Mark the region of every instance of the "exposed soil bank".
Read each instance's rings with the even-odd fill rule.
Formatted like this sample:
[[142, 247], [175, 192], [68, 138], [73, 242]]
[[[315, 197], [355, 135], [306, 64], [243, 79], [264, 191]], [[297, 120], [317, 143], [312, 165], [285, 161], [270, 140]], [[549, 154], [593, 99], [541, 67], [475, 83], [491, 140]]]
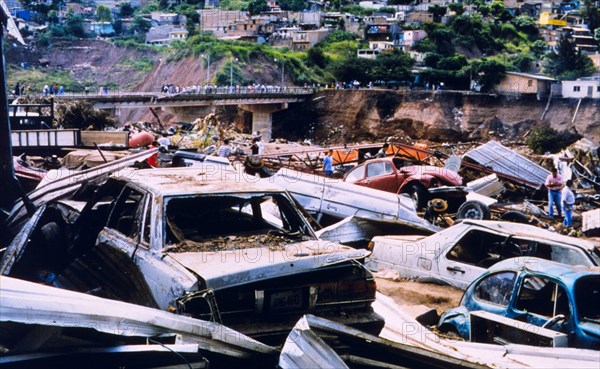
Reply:
[[535, 126], [547, 125], [558, 130], [573, 130], [595, 142], [600, 142], [600, 100], [583, 99], [572, 124], [579, 100], [556, 98], [552, 99], [542, 121], [541, 117], [548, 102], [537, 100], [535, 96], [512, 97], [451, 92], [447, 91], [439, 92], [379, 90], [327, 90], [318, 93], [305, 104], [291, 105], [289, 109], [276, 114], [274, 118], [274, 137], [294, 134], [301, 138], [310, 137], [320, 142], [335, 144], [365, 141], [380, 141], [390, 136], [437, 141], [456, 141], [498, 139], [506, 138], [513, 139], [521, 138]]

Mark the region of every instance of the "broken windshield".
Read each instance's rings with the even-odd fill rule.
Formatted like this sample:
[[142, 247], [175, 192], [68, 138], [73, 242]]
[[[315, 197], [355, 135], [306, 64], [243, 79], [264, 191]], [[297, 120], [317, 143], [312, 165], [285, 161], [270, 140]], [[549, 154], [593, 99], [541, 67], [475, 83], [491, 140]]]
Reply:
[[575, 302], [579, 319], [583, 321], [593, 322], [600, 325], [600, 304], [597, 303], [600, 301], [600, 276], [592, 276], [581, 278], [575, 283]]
[[165, 223], [166, 227], [165, 244], [169, 250], [177, 252], [214, 251], [258, 247], [283, 247], [292, 240], [297, 241], [312, 239], [313, 235], [307, 223], [287, 197], [278, 193], [246, 193], [242, 194], [225, 194], [190, 197], [175, 197], [166, 199]]

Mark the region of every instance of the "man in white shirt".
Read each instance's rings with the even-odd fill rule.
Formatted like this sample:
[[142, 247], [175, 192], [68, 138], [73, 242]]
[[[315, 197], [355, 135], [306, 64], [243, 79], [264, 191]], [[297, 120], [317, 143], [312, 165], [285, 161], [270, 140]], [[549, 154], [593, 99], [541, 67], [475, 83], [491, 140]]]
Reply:
[[575, 201], [575, 197], [573, 192], [571, 189], [573, 182], [572, 180], [567, 180], [565, 187], [563, 187], [561, 195], [564, 214], [565, 215], [563, 224], [568, 227], [572, 227], [572, 216], [573, 208]]

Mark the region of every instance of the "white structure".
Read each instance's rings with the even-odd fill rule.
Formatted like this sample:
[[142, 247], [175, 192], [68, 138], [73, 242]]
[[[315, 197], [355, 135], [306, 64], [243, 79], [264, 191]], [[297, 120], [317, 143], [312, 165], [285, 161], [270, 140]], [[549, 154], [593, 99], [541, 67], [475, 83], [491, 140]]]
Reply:
[[580, 79], [573, 81], [562, 81], [562, 96], [565, 98], [593, 98], [600, 99], [600, 78], [594, 78], [596, 79], [589, 78], [591, 79]]
[[159, 26], [153, 27], [146, 33], [146, 44], [159, 45], [165, 45], [170, 43], [176, 40], [185, 40], [188, 35], [188, 31], [184, 28], [178, 26], [168, 25], [163, 25]]

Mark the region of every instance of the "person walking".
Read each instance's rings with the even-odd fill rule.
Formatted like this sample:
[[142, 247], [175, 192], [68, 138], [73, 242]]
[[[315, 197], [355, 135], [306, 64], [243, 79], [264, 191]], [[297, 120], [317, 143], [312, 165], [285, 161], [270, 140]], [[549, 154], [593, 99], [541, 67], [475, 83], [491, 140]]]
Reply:
[[323, 160], [323, 170], [326, 177], [333, 177], [333, 160], [332, 155], [333, 151], [329, 150]]
[[558, 174], [557, 170], [554, 166], [551, 170], [551, 174], [546, 178], [545, 185], [548, 190], [548, 197], [549, 215], [552, 219], [554, 216], [554, 212], [553, 207], [556, 207], [558, 217], [562, 217], [561, 212], [561, 190], [564, 186], [562, 176]]
[[575, 196], [571, 188], [574, 182], [570, 179], [566, 181], [566, 185], [563, 187], [561, 195], [562, 197], [562, 202], [564, 213], [564, 219], [563, 224], [567, 227], [572, 227], [572, 216], [573, 208], [575, 201]]

